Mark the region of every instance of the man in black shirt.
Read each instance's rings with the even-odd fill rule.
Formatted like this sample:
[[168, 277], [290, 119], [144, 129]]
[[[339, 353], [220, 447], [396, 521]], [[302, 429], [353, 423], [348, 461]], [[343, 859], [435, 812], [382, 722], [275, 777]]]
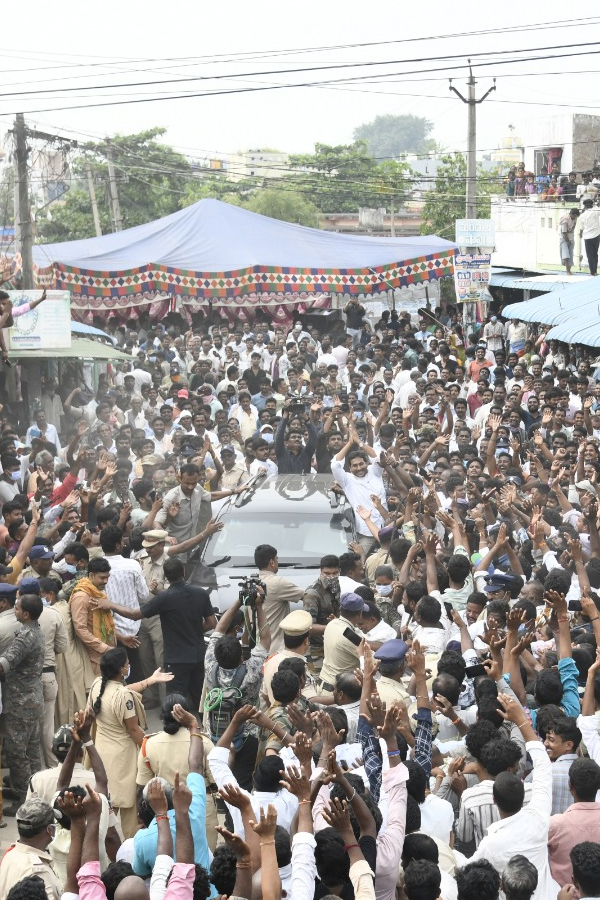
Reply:
[[216, 627], [216, 619], [208, 593], [201, 588], [185, 583], [185, 572], [183, 563], [176, 558], [166, 560], [163, 568], [165, 576], [169, 583], [169, 588], [153, 597], [140, 608], [134, 609], [102, 600], [98, 601], [98, 608], [108, 608], [124, 617], [135, 620], [159, 615], [163, 634], [165, 668], [174, 673], [175, 677], [169, 688], [174, 693], [181, 693], [191, 698], [195, 708], [199, 708], [204, 681], [205, 633]]
[[[286, 437], [286, 430], [288, 425], [290, 400], [286, 400], [282, 412], [282, 418], [277, 430], [275, 438], [275, 449], [279, 474], [310, 474], [312, 457], [317, 443], [317, 433], [310, 419], [306, 423], [308, 437], [306, 445], [303, 445], [302, 434], [298, 431], [290, 431]], [[311, 413], [320, 410], [320, 404], [316, 404], [311, 407]]]
[[261, 382], [265, 374], [264, 370], [261, 367], [261, 355], [258, 351], [251, 352], [251, 367], [244, 371], [242, 377], [246, 382], [249, 393], [253, 396], [259, 393], [261, 388]]
[[363, 322], [366, 312], [364, 307], [358, 302], [357, 298], [353, 298], [348, 301], [343, 311], [346, 315], [346, 329], [348, 334], [352, 336], [354, 348], [358, 345], [361, 333]]

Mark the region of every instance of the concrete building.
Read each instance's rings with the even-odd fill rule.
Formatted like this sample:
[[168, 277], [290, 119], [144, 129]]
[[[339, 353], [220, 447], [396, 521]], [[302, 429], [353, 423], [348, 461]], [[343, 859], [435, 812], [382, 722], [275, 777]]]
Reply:
[[[382, 208], [377, 210], [362, 209], [354, 213], [338, 213], [322, 214], [319, 223], [319, 227], [324, 230], [343, 233], [367, 234], [377, 236], [392, 236], [390, 211]], [[421, 210], [402, 207], [394, 212], [394, 230], [395, 236], [410, 236], [419, 234], [422, 221]]]
[[[495, 267], [512, 267], [537, 272], [565, 271], [560, 259], [559, 236], [558, 226], [561, 218], [574, 204], [565, 204], [561, 202], [535, 202], [525, 199], [508, 202], [505, 197], [492, 198], [491, 207], [491, 217], [495, 224], [496, 242], [491, 264]], [[589, 273], [585, 251], [577, 227], [575, 232], [574, 271]], [[580, 254], [583, 258], [580, 264]]]
[[525, 138], [524, 159], [526, 170], [539, 174], [542, 167], [550, 168], [553, 162], [557, 162], [563, 175], [572, 170], [581, 173], [592, 169], [596, 165], [600, 165], [600, 116], [587, 115], [578, 113], [566, 113], [530, 120]]
[[280, 178], [288, 172], [289, 166], [289, 157], [286, 153], [275, 151], [264, 151], [259, 149], [227, 155], [227, 177], [234, 182], [253, 177], [267, 179], [273, 179]]

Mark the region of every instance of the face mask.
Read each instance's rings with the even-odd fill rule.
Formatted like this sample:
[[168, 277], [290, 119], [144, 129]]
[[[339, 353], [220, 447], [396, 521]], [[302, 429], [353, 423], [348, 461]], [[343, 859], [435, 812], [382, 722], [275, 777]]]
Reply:
[[324, 576], [320, 576], [321, 582], [324, 588], [329, 589], [334, 589], [339, 588], [339, 579], [337, 576], [331, 577]]
[[262, 438], [268, 443], [273, 443], [274, 439], [274, 435], [272, 433], [266, 432], [262, 434]]
[[387, 596], [391, 594], [393, 589], [393, 585], [376, 585], [377, 594], [378, 592], [382, 596]]
[[44, 606], [49, 606], [50, 604], [47, 598], [43, 596], [40, 595], [40, 599], [41, 599]]
[[14, 470], [16, 471], [11, 471], [9, 474], [11, 478], [15, 481], [20, 481], [21, 477], [21, 471], [19, 470]]
[[130, 665], [128, 665], [126, 674], [124, 680], [128, 680], [130, 676], [130, 672], [131, 670]]
[[68, 573], [73, 575], [76, 574], [77, 570], [76, 565], [68, 564], [64, 567]]

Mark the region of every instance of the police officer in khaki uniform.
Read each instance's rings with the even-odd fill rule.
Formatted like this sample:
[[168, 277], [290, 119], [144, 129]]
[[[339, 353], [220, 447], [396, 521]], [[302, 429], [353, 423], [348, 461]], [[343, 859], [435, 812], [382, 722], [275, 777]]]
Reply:
[[[168, 536], [166, 531], [156, 529], [145, 532], [142, 544], [145, 551], [138, 559], [151, 596], [161, 593], [167, 587], [163, 567], [168, 557], [165, 549], [165, 542]], [[140, 643], [140, 658], [144, 675], [149, 675], [164, 664], [164, 645], [160, 617], [156, 616], [142, 619], [138, 636]], [[145, 708], [157, 708], [161, 703], [161, 690], [164, 698], [164, 688], [154, 684], [144, 692], [143, 696]]]
[[376, 683], [377, 691], [381, 699], [386, 705], [388, 709], [393, 702], [400, 700], [408, 707], [412, 701], [401, 682], [405, 669], [405, 657], [408, 651], [407, 643], [399, 639], [393, 639], [386, 642], [374, 653], [374, 657], [379, 661], [379, 672], [380, 676]]
[[[138, 755], [136, 782], [139, 797], [143, 788], [153, 777], [161, 777], [174, 786], [176, 771], [183, 781], [189, 773], [188, 761], [191, 737], [189, 730], [175, 721], [171, 715], [174, 704], [183, 702], [185, 698], [178, 694], [169, 694], [165, 700], [161, 711], [165, 730], [145, 736]], [[204, 756], [203, 773], [206, 789], [206, 829], [208, 845], [212, 852], [216, 847], [218, 835], [215, 829], [218, 824], [216, 802], [217, 793], [208, 762], [208, 756], [214, 746], [209, 737], [203, 733]]]
[[[312, 616], [305, 610], [297, 610], [292, 612], [281, 621], [280, 625], [284, 640], [284, 649], [270, 656], [263, 667], [263, 679], [260, 696], [261, 708], [265, 711], [274, 703], [274, 699], [271, 688], [271, 682], [282, 661], [287, 658], [300, 657], [305, 661], [309, 643], [309, 634], [312, 623]], [[307, 684], [302, 693], [307, 699], [316, 696], [316, 687], [311, 677], [307, 674]]]
[[6, 898], [11, 888], [23, 879], [35, 875], [42, 879], [48, 900], [59, 900], [63, 895], [63, 886], [56, 870], [52, 857], [48, 851], [48, 847], [53, 838], [53, 827], [57, 823], [52, 805], [36, 798], [25, 801], [16, 811], [16, 821], [19, 838], [12, 848], [4, 855], [0, 869], [0, 897]]
[[340, 614], [339, 558], [334, 555], [327, 555], [321, 559], [319, 577], [316, 582], [309, 586], [304, 593], [303, 600], [304, 607], [311, 615], [313, 624], [311, 629], [310, 644], [307, 658], [308, 668], [313, 674], [318, 675], [323, 664], [323, 645], [325, 628], [330, 621]]
[[337, 675], [343, 672], [353, 672], [359, 665], [357, 647], [364, 636], [360, 628], [363, 611], [369, 611], [362, 597], [352, 592], [342, 595], [340, 603], [340, 616], [327, 624], [323, 634], [324, 650], [324, 659], [320, 674], [316, 680], [318, 694], [333, 694]]

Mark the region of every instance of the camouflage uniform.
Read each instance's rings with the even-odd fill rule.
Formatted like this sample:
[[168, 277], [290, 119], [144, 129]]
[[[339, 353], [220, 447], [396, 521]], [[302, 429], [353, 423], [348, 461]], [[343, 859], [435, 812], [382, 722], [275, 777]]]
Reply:
[[36, 622], [23, 626], [0, 659], [5, 675], [5, 688], [3, 693], [5, 720], [5, 736], [3, 750], [3, 764], [9, 768], [11, 783], [21, 802], [25, 799], [30, 777], [42, 768], [40, 758], [40, 725], [44, 709], [42, 678], [45, 650], [45, 641], [40, 625]]
[[[303, 599], [304, 608], [310, 613], [314, 624], [327, 625], [330, 615], [337, 617], [340, 612], [339, 596], [334, 596], [329, 588], [325, 588], [319, 578], [317, 581], [306, 589]], [[313, 673], [318, 674], [323, 664], [324, 651], [323, 646], [323, 634], [311, 636], [307, 658], [308, 669]]]
[[402, 624], [402, 618], [398, 611], [397, 607], [390, 601], [376, 594], [375, 598], [375, 602], [382, 616], [382, 620], [396, 630], [398, 635]]

